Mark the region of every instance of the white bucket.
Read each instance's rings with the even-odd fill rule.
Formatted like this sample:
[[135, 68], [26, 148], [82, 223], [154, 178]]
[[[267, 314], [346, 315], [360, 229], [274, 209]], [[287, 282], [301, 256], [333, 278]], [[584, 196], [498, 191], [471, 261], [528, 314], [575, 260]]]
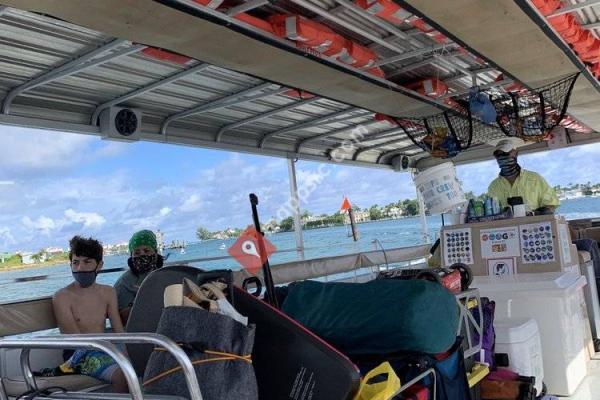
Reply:
[[433, 214], [441, 213], [449, 210], [459, 205], [466, 203], [466, 199], [456, 175], [455, 167], [451, 162], [447, 162], [428, 169], [416, 175], [414, 179], [414, 183], [424, 202], [426, 210]]

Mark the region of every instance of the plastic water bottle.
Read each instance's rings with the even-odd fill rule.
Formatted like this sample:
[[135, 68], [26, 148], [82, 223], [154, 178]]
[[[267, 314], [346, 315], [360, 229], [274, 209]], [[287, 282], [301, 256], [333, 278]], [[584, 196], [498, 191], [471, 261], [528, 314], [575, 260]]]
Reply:
[[499, 201], [496, 197], [492, 198], [493, 206], [493, 213], [494, 215], [498, 215], [502, 212]]
[[483, 217], [485, 214], [485, 209], [484, 205], [482, 201], [477, 201], [474, 203], [475, 215], [477, 217]]
[[467, 210], [467, 214], [469, 218], [473, 218], [476, 217], [475, 212], [475, 206], [474, 201], [475, 200], [471, 199], [468, 204]]
[[484, 212], [485, 216], [490, 216], [494, 215], [493, 208], [493, 203], [492, 198], [488, 197], [486, 197], [484, 204]]

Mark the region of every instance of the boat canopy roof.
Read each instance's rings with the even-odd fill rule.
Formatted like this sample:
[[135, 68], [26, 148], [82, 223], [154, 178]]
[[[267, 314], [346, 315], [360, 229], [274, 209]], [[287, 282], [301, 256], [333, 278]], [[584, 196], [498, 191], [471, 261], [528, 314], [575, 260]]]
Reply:
[[[594, 75], [529, 2], [522, 0], [441, 2], [434, 0], [388, 1], [402, 10], [402, 20], [394, 24], [359, 5], [374, 3], [344, 0], [232, 1], [231, 8], [211, 7], [214, 1], [173, 0], [140, 2], [135, 0], [104, 0], [100, 2], [5, 0], [0, 8], [0, 72], [1, 124], [103, 136], [99, 116], [114, 105], [141, 110], [142, 133], [135, 139], [317, 161], [391, 169], [394, 156], [407, 155], [419, 169], [444, 161], [432, 157], [406, 135], [406, 131], [385, 117], [422, 117], [453, 109], [459, 100], [464, 99], [472, 85], [503, 91], [509, 84], [533, 89], [575, 72], [582, 72], [572, 92], [568, 115], [584, 129], [571, 136], [571, 145], [597, 142], [600, 137], [600, 84]], [[322, 34], [341, 36], [349, 57], [325, 57], [314, 48], [306, 49], [287, 37], [279, 37], [266, 22], [276, 14], [318, 22]], [[501, 129], [474, 121], [473, 145], [452, 160], [459, 164], [491, 158], [490, 142], [504, 136]], [[593, 30], [599, 24], [593, 0], [572, 11]], [[546, 141], [527, 146], [523, 152], [548, 150]], [[344, 156], [332, 157], [337, 148]]]

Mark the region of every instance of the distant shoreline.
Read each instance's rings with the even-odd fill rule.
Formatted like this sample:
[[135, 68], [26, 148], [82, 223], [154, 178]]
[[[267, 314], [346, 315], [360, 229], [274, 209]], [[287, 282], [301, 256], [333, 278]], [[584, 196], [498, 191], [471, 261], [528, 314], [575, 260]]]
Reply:
[[68, 263], [68, 260], [56, 260], [54, 261], [50, 261], [39, 263], [29, 264], [25, 264], [10, 266], [5, 267], [0, 264], [0, 273], [5, 272], [13, 272], [19, 270], [33, 269], [37, 268], [48, 267]]

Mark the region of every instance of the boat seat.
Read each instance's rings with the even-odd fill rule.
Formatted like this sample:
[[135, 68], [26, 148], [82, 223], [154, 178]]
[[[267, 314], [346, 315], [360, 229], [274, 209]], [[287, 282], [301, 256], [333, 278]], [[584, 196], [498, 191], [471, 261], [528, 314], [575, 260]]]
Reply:
[[[170, 266], [161, 268], [153, 272], [144, 280], [137, 293], [126, 327], [126, 331], [130, 333], [139, 333], [156, 332], [158, 325], [164, 306], [164, 301], [163, 294], [166, 287], [173, 284], [180, 284], [184, 278], [188, 278], [194, 281], [199, 273], [204, 271], [202, 269], [186, 266]], [[133, 366], [139, 376], [143, 376], [146, 365], [153, 350], [153, 345], [141, 344], [128, 344], [127, 351]], [[155, 275], [154, 279], [151, 278]]]
[[[106, 387], [107, 384], [89, 376], [81, 375], [63, 375], [65, 376], [47, 377], [36, 377], [36, 382], [39, 389], [44, 389], [50, 387], [57, 386], [72, 391], [92, 391]], [[3, 377], [2, 379], [6, 392], [9, 397], [17, 397], [29, 390], [28, 389], [22, 376], [17, 377]]]

